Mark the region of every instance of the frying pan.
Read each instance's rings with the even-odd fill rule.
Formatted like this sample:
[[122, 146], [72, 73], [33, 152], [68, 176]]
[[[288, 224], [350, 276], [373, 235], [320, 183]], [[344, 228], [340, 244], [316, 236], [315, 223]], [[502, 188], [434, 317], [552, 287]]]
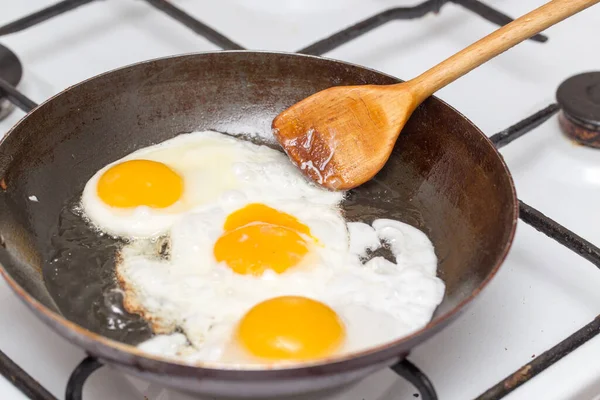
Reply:
[[225, 51], [178, 56], [143, 62], [100, 75], [71, 87], [42, 104], [21, 120], [0, 143], [0, 270], [12, 288], [33, 312], [57, 332], [103, 362], [129, 373], [185, 391], [220, 396], [277, 397], [339, 386], [358, 379], [405, 358], [411, 348], [430, 337], [455, 319], [488, 283], [505, 258], [514, 235], [518, 211], [513, 183], [503, 160], [487, 137], [464, 116], [434, 96], [426, 100], [415, 112], [401, 134], [388, 163], [374, 179], [350, 192], [343, 206], [347, 219], [369, 221], [383, 217], [400, 220], [423, 230], [433, 241], [439, 261], [438, 273], [446, 285], [446, 293], [431, 322], [421, 330], [394, 342], [347, 356], [292, 368], [246, 371], [186, 365], [140, 353], [134, 346], [152, 334], [142, 318], [114, 309], [115, 286], [114, 251], [97, 252], [110, 238], [97, 238], [64, 254], [57, 254], [57, 241], [86, 237], [85, 227], [76, 224], [76, 216], [65, 212], [79, 196], [87, 180], [101, 167], [139, 148], [160, 142], [182, 133], [211, 129], [231, 135], [252, 134], [258, 142], [275, 146], [269, 130], [272, 120], [280, 111], [315, 92], [336, 85], [391, 84], [400, 80], [367, 68], [313, 56], [265, 52]]

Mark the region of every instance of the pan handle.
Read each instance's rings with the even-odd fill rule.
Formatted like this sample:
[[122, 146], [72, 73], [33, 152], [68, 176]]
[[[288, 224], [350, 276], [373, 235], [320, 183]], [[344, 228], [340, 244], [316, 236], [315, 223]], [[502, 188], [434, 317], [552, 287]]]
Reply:
[[407, 359], [405, 358], [394, 365], [390, 367], [394, 372], [408, 381], [420, 392], [420, 400], [437, 400], [438, 398], [435, 390], [430, 380], [423, 372]]
[[69, 378], [66, 390], [65, 400], [82, 400], [83, 386], [91, 374], [104, 365], [96, 358], [88, 355], [86, 358], [82, 360], [72, 373]]

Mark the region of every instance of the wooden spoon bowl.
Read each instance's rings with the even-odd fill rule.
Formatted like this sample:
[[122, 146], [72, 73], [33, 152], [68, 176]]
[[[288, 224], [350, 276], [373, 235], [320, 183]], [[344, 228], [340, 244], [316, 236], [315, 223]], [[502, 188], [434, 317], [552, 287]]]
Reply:
[[333, 87], [315, 94], [301, 101], [277, 116], [273, 122], [273, 133], [290, 158], [306, 175], [319, 184], [331, 189], [345, 190], [371, 179], [386, 163], [400, 131], [416, 107], [418, 101], [409, 89], [400, 91], [395, 86], [365, 85], [357, 86]]

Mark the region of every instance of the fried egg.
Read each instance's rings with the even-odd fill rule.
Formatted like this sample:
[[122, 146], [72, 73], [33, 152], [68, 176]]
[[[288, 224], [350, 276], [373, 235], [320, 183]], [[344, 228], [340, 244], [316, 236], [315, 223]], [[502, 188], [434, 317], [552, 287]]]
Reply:
[[164, 142], [138, 150], [106, 166], [95, 173], [86, 184], [82, 193], [81, 208], [86, 218], [101, 231], [114, 236], [130, 238], [142, 238], [162, 235], [188, 212], [205, 207], [210, 207], [237, 195], [258, 200], [265, 199], [297, 198], [314, 197], [331, 204], [339, 201], [340, 195], [336, 193], [325, 194], [297, 173], [284, 154], [275, 150], [215, 132], [207, 131], [180, 135]]

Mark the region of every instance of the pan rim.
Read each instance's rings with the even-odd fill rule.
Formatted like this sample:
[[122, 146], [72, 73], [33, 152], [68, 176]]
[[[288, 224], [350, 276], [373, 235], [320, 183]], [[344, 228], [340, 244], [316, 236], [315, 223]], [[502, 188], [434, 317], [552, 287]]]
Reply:
[[[50, 327], [62, 336], [101, 360], [111, 364], [133, 367], [148, 372], [158, 372], [176, 375], [211, 377], [249, 381], [287, 377], [311, 376], [353, 370], [368, 366], [403, 358], [407, 354], [405, 348], [410, 348], [419, 343], [422, 336], [426, 339], [433, 335], [436, 327], [442, 328], [458, 316], [471, 303], [496, 275], [511, 249], [517, 227], [519, 210], [514, 181], [505, 161], [491, 141], [474, 123], [453, 107], [437, 97], [431, 96], [468, 122], [495, 154], [508, 180], [512, 199], [510, 231], [503, 248], [488, 276], [463, 300], [449, 311], [432, 319], [427, 325], [409, 335], [388, 343], [357, 352], [313, 362], [265, 369], [244, 369], [226, 368], [223, 364], [214, 366], [210, 363], [189, 364], [172, 359], [143, 353], [134, 346], [104, 337], [70, 321], [58, 313], [51, 310], [27, 293], [10, 275], [0, 262], [0, 273], [12, 289], [25, 304]], [[142, 65], [161, 61], [219, 54], [247, 53], [315, 59], [362, 69], [390, 78], [398, 82], [403, 81], [388, 74], [364, 66], [330, 58], [289, 52], [241, 50], [226, 50], [220, 51], [194, 52], [150, 59], [113, 69], [94, 76], [72, 85], [41, 103], [22, 118], [11, 128], [0, 142], [0, 148], [28, 117], [67, 92], [104, 76]]]

